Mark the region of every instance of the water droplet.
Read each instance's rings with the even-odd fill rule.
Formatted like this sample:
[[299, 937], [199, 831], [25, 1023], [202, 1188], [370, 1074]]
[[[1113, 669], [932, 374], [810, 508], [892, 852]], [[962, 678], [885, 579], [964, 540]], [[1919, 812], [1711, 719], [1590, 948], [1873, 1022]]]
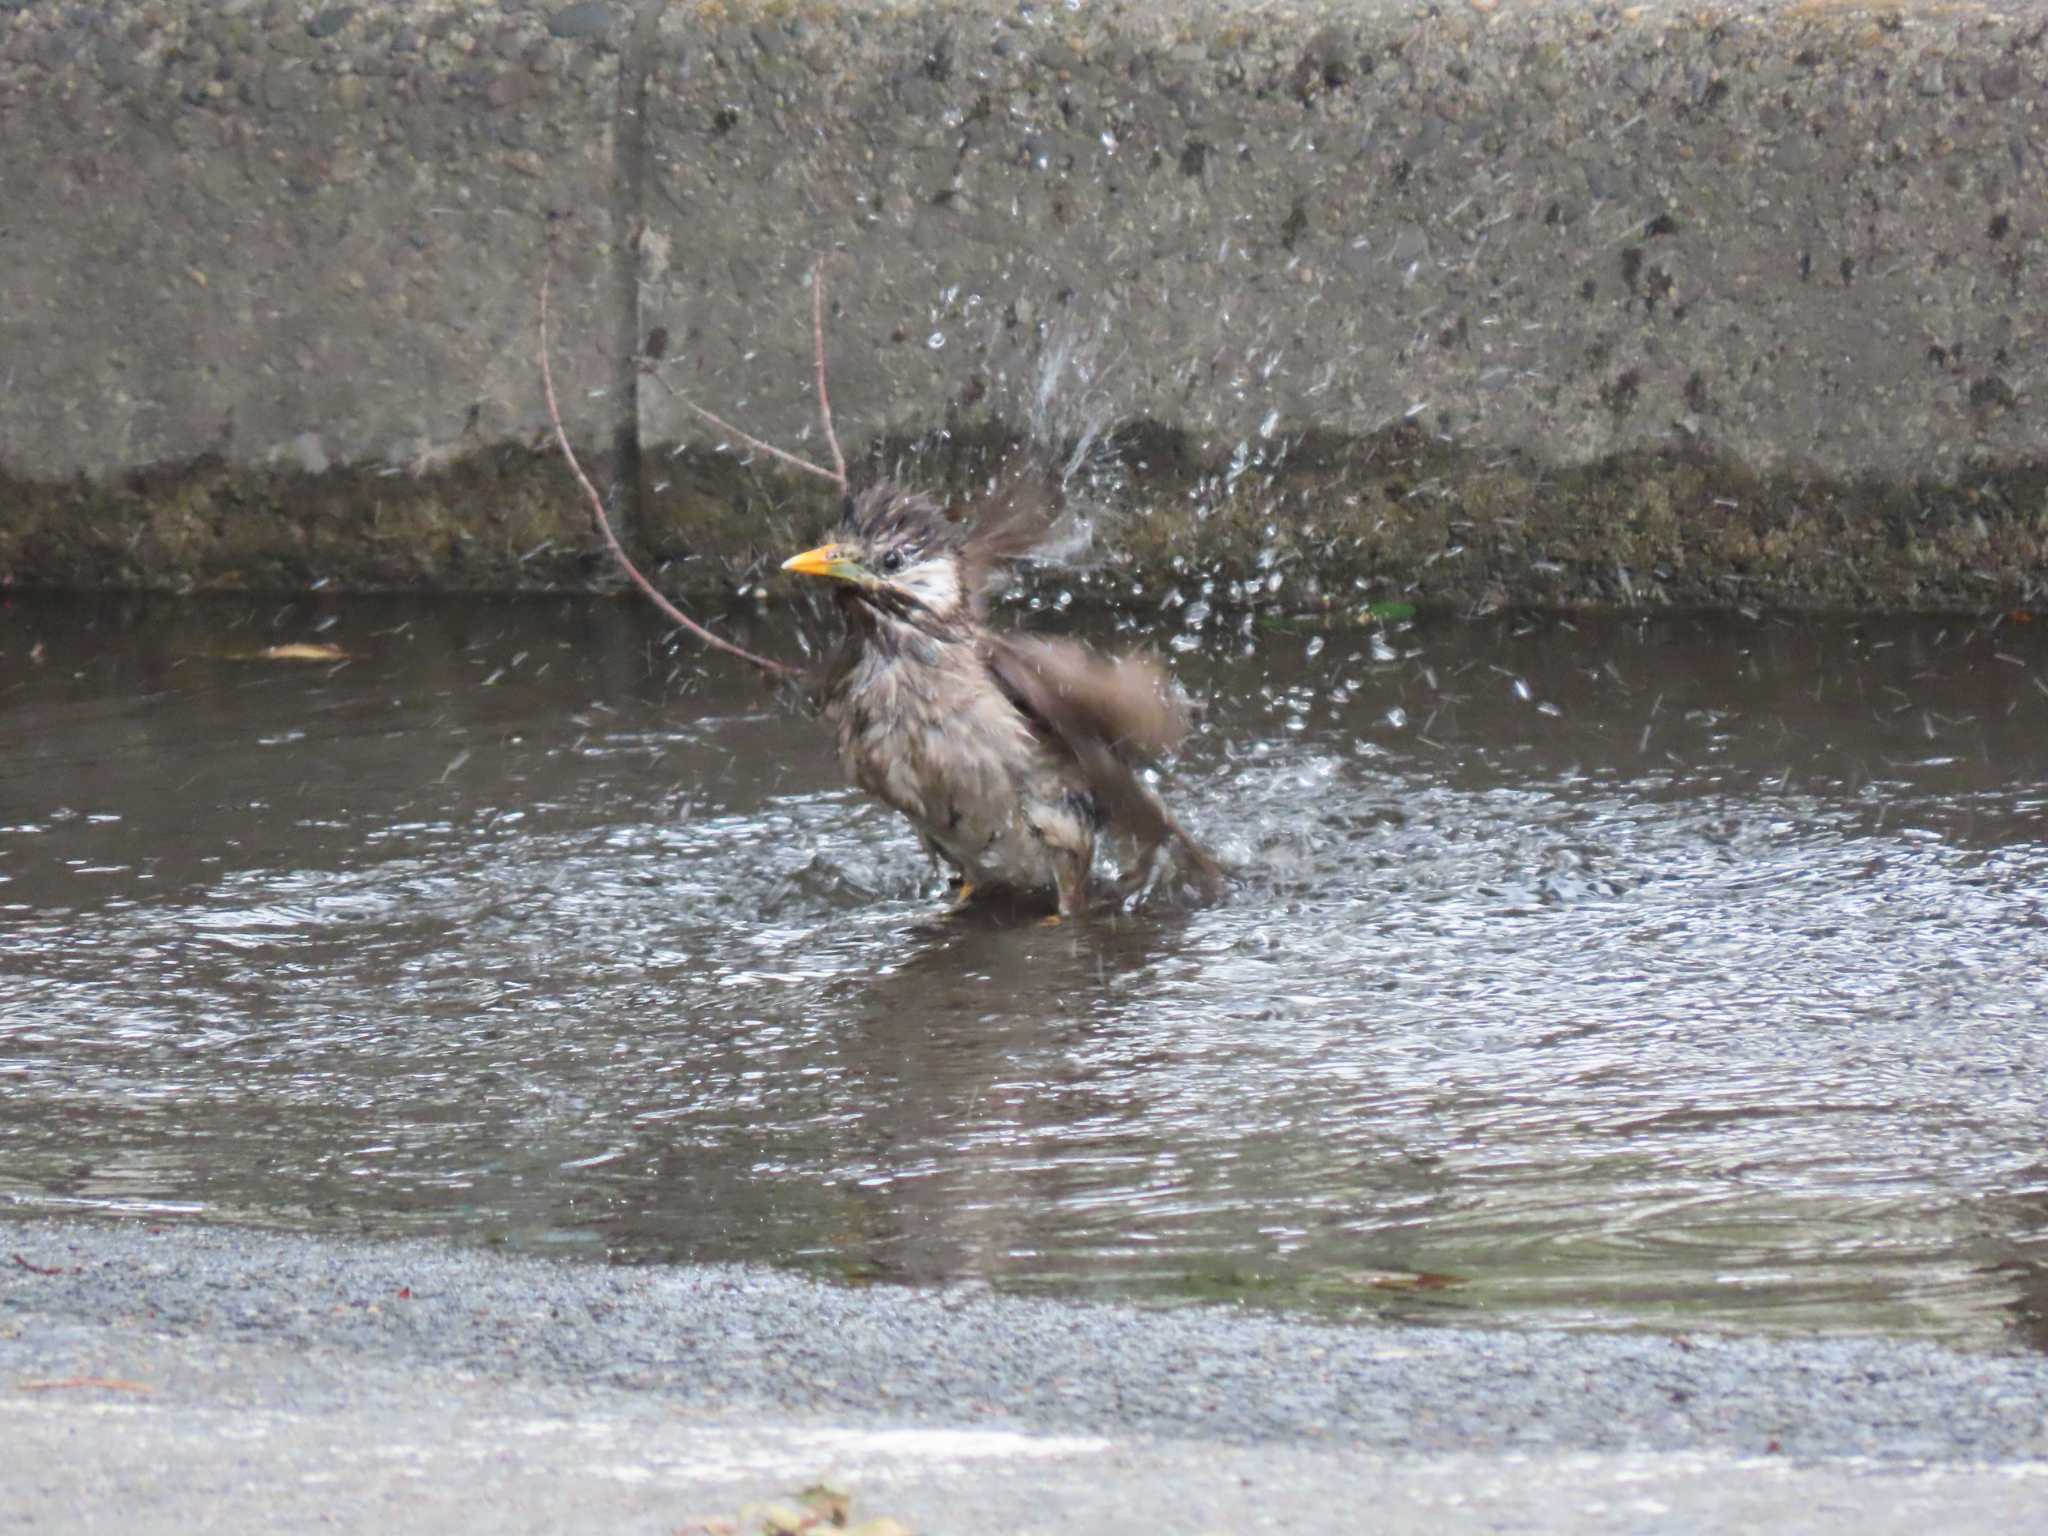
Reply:
[[1533, 697], [1533, 693], [1525, 679], [1517, 677], [1513, 682], [1513, 690], [1517, 698], [1525, 702], [1530, 701]]
[[1325, 648], [1325, 638], [1321, 636], [1315, 636], [1308, 643], [1305, 653], [1308, 658], [1314, 658]]
[[927, 339], [928, 348], [935, 351], [943, 348], [946, 343], [945, 334], [941, 331], [933, 331]]
[[1394, 729], [1400, 729], [1405, 727], [1408, 721], [1407, 712], [1399, 706], [1392, 706], [1386, 712], [1384, 718], [1387, 724]]
[[1280, 411], [1276, 408], [1269, 412], [1262, 422], [1259, 430], [1261, 438], [1271, 438], [1280, 422]]

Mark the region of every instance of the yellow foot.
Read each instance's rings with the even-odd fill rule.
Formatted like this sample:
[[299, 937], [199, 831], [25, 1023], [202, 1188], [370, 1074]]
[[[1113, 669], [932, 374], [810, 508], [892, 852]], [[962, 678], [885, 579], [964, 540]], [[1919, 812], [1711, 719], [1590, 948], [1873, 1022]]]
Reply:
[[1064, 920], [1062, 915], [1057, 913], [1041, 919], [1039, 926], [1051, 927], [1060, 925]]
[[970, 881], [962, 880], [954, 896], [951, 907], [956, 910], [969, 904], [975, 892], [975, 885]]

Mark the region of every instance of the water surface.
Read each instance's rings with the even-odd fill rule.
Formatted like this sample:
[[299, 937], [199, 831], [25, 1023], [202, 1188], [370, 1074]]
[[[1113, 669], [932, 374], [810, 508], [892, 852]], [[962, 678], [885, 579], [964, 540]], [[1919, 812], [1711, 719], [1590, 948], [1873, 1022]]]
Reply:
[[[1394, 633], [1260, 629], [1168, 608], [1143, 623], [1207, 710], [1166, 784], [1185, 820], [1245, 874], [1228, 903], [1046, 928], [936, 918], [944, 889], [897, 818], [845, 788], [824, 733], [727, 665], [675, 646], [640, 607], [605, 601], [15, 599], [0, 609], [0, 1210], [133, 1212], [366, 1233], [427, 1232], [626, 1260], [751, 1258], [853, 1276], [1521, 1323], [1904, 1331], [1985, 1346], [2048, 1340], [2048, 624], [1741, 619], [1431, 621]], [[246, 658], [280, 640], [339, 644], [346, 662], [294, 665]]]

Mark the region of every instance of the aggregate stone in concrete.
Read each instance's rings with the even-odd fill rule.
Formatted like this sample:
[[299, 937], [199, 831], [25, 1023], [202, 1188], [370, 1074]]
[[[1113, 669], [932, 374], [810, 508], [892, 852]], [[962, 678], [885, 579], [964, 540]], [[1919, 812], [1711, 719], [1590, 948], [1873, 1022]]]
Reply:
[[603, 568], [574, 486], [541, 455], [534, 316], [546, 213], [563, 209], [557, 351], [568, 423], [650, 553], [684, 557], [670, 577], [704, 594], [751, 585], [814, 506], [803, 474], [736, 464], [684, 397], [821, 461], [807, 283], [823, 256], [833, 397], [855, 461], [888, 465], [905, 447], [1029, 437], [1060, 448], [1117, 426], [1135, 499], [1116, 547], [1140, 586], [1192, 569], [1232, 582], [1286, 571], [1289, 602], [1371, 591], [1483, 606], [1505, 601], [2016, 607], [2048, 593], [2048, 311], [2039, 301], [2048, 84], [2038, 7], [1415, 3], [1013, 4], [1005, 0], [801, 6], [680, 0], [334, 6], [310, 0], [120, 1], [0, 11], [0, 353], [0, 581], [110, 585], [550, 586]]
[[6, 411], [0, 413], [0, 467], [21, 480], [109, 474], [205, 455], [319, 471], [365, 461], [409, 472], [487, 444], [525, 440], [544, 421], [534, 363], [534, 318], [549, 209], [581, 212], [558, 273], [563, 389], [578, 430], [608, 438], [615, 410], [591, 395], [609, 385], [608, 217], [617, 58], [587, 42], [558, 41], [530, 7], [433, 3], [387, 6], [113, 4], [27, 7], [0, 24], [0, 187], [6, 279], [0, 297]]
[[[642, 328], [668, 338], [667, 377], [764, 437], [815, 442], [806, 272], [828, 254], [833, 396], [852, 434], [915, 433], [988, 415], [1043, 426], [1039, 386], [1062, 357], [1067, 410], [1099, 388], [1120, 417], [1165, 423], [1220, 454], [1306, 429], [1366, 438], [1402, 423], [1481, 455], [1523, 451], [1555, 466], [1672, 447], [1725, 456], [1753, 470], [1918, 478], [2043, 458], [2048, 322], [2036, 272], [2048, 213], [2048, 69], [2037, 8], [1547, 4], [1016, 4], [961, 0], [943, 5], [665, 10], [649, 69]], [[658, 390], [642, 404], [650, 443], [706, 434]]]
[[[0, 267], [0, 471], [20, 488], [98, 482], [192, 464], [255, 468], [284, 481], [263, 491], [280, 499], [340, 468], [387, 480], [383, 502], [400, 502], [411, 484], [480, 451], [528, 444], [545, 423], [535, 359], [535, 316], [550, 209], [578, 214], [559, 261], [557, 362], [567, 415], [579, 438], [608, 447], [616, 425], [610, 203], [618, 57], [590, 41], [552, 38], [545, 13], [501, 5], [117, 4], [27, 7], [0, 21]], [[189, 514], [216, 541], [242, 510], [232, 485], [169, 508], [192, 484], [175, 476], [120, 532], [203, 566], [200, 531], [151, 524]], [[71, 509], [71, 521], [127, 515], [99, 500]], [[38, 496], [24, 489], [9, 510], [21, 521], [38, 516]], [[362, 494], [348, 512], [368, 525], [379, 496]]]

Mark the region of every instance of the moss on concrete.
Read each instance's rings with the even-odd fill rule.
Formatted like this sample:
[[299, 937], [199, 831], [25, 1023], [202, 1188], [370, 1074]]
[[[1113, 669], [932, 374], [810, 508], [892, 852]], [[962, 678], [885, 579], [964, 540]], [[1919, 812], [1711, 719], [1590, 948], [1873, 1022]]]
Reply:
[[[1116, 489], [1097, 510], [1106, 556], [1079, 584], [1110, 600], [1195, 582], [1213, 601], [1307, 609], [1384, 595], [1478, 610], [1504, 605], [1970, 609], [2038, 606], [2048, 598], [2048, 460], [1981, 471], [1967, 486], [1758, 472], [1723, 456], [1675, 451], [1628, 453], [1581, 467], [1550, 467], [1519, 453], [1474, 453], [1404, 424], [1365, 440], [1324, 434], [1221, 453], [1159, 424], [1137, 424], [1118, 435]], [[934, 484], [971, 487], [1019, 441], [1001, 425], [950, 431], [937, 446], [895, 442], [877, 456], [885, 464], [911, 459]]]
[[0, 477], [0, 585], [151, 590], [523, 590], [586, 582], [603, 569], [572, 483], [559, 460], [537, 451], [498, 446], [419, 476], [366, 467], [334, 467], [317, 474], [275, 466], [235, 466], [215, 457], [141, 470], [112, 481], [27, 484]]
[[[1137, 424], [1119, 435], [1097, 491], [1081, 499], [1102, 532], [1082, 569], [1042, 575], [1109, 603], [1192, 583], [1221, 603], [1306, 609], [1389, 595], [1480, 610], [1505, 604], [1986, 610], [2038, 606], [2048, 597], [2048, 460], [1984, 471], [1965, 486], [1764, 474], [1711, 454], [1633, 453], [1574, 468], [1548, 467], [1519, 454], [1478, 455], [1403, 425], [1366, 440], [1319, 434], [1226, 454], [1161, 425]], [[0, 585], [178, 590], [548, 590], [618, 581], [565, 466], [548, 450], [499, 447], [416, 476], [380, 468], [242, 469], [212, 458], [134, 473], [115, 482], [36, 485], [0, 480]], [[777, 564], [832, 520], [836, 492], [813, 478], [699, 449], [647, 451], [641, 527], [628, 533], [637, 558], [669, 591], [713, 601], [772, 584]], [[1021, 444], [1020, 434], [998, 422], [879, 444], [855, 470], [856, 482], [889, 468], [915, 483], [965, 496]]]

